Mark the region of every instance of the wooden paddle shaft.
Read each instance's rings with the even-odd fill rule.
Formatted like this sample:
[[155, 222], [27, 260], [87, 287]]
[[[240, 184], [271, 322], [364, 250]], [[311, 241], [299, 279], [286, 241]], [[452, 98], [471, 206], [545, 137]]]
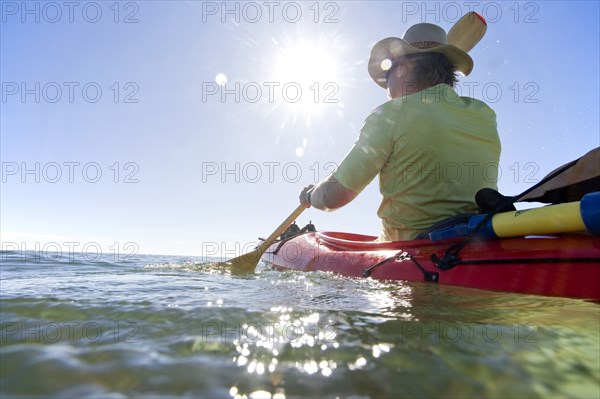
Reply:
[[259, 247], [264, 251], [264, 249], [272, 244], [297, 218], [305, 209], [307, 209], [306, 205], [300, 204], [277, 228]]

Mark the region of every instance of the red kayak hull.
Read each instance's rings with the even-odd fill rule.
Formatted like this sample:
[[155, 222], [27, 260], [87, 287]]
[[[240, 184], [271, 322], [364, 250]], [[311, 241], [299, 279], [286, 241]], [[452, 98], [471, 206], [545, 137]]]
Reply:
[[474, 263], [460, 264], [449, 270], [439, 270], [431, 259], [433, 254], [441, 257], [449, 247], [460, 239], [433, 242], [428, 240], [389, 242], [375, 242], [375, 237], [348, 233], [328, 232], [318, 232], [301, 235], [282, 243], [273, 244], [262, 256], [263, 262], [276, 268], [285, 268], [306, 271], [329, 271], [352, 277], [364, 277], [364, 270], [382, 262], [370, 271], [369, 277], [376, 279], [414, 281], [431, 281], [435, 283], [497, 291], [587, 299], [600, 302], [600, 237], [584, 235], [566, 235], [542, 237], [525, 237], [472, 242], [466, 245], [460, 253], [460, 260]]

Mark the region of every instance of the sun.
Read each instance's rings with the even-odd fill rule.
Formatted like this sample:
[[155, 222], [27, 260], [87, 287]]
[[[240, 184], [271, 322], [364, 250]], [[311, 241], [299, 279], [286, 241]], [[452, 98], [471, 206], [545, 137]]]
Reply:
[[293, 82], [311, 85], [315, 83], [319, 83], [336, 82], [336, 71], [338, 66], [331, 52], [320, 46], [306, 43], [302, 43], [296, 46], [283, 48], [275, 63], [275, 76], [283, 81]]
[[274, 61], [273, 68], [273, 75], [277, 83], [281, 86], [283, 102], [297, 112], [306, 116], [314, 115], [326, 104], [336, 103], [337, 99], [335, 95], [339, 90], [339, 86], [337, 73], [340, 66], [331, 50], [319, 45], [302, 42], [296, 45], [283, 47]]
[[295, 34], [288, 32], [280, 38], [271, 37], [272, 48], [265, 60], [265, 78], [273, 88], [274, 100], [269, 102], [264, 115], [277, 116], [275, 123], [277, 139], [293, 144], [295, 157], [302, 157], [313, 151], [325, 139], [328, 143], [334, 141], [327, 129], [336, 118], [344, 118], [343, 90], [350, 83], [347, 76], [353, 72], [353, 67], [346, 61], [350, 44], [341, 33], [315, 36], [308, 32], [299, 32]]

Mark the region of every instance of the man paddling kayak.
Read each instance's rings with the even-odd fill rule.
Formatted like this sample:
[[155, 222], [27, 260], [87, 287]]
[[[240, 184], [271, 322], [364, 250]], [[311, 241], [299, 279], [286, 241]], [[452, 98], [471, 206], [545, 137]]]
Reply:
[[477, 212], [475, 194], [482, 188], [497, 189], [497, 174], [500, 152], [495, 112], [483, 102], [472, 98], [458, 96], [454, 88], [457, 82], [456, 72], [460, 72], [467, 76], [473, 68], [473, 59], [460, 48], [447, 44], [447, 34], [441, 27], [423, 22], [410, 27], [401, 38], [386, 38], [375, 44], [370, 55], [368, 71], [375, 83], [387, 90], [389, 101], [376, 108], [367, 118], [356, 142], [334, 173], [316, 185], [308, 185], [300, 193], [300, 203], [326, 211], [335, 210], [349, 203], [378, 175], [380, 191], [383, 198], [377, 214], [383, 220], [379, 241], [411, 240], [432, 224], [454, 215]]

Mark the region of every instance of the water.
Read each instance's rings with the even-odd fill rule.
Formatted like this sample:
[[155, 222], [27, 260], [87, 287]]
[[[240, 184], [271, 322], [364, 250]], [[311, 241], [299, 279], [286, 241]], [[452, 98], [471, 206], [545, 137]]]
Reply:
[[1, 334], [0, 393], [2, 397], [209, 397], [213, 398], [376, 397], [551, 397], [600, 398], [600, 306], [577, 300], [497, 293], [420, 283], [380, 282], [368, 279], [352, 279], [324, 273], [275, 272], [260, 264], [255, 275], [232, 275], [226, 268], [199, 263], [199, 259], [169, 256], [137, 256], [136, 261], [116, 262], [109, 257], [91, 262], [79, 257], [36, 258], [35, 253], [1, 253]]

